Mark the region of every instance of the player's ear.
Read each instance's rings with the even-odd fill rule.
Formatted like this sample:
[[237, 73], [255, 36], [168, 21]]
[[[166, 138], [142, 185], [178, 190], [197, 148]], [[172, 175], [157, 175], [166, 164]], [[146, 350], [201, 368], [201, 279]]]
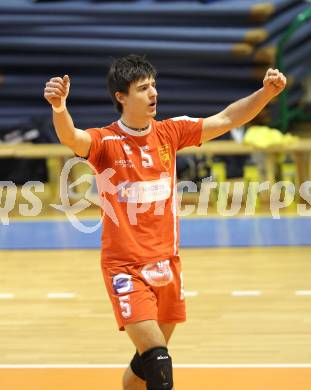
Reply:
[[118, 102], [123, 105], [125, 102], [125, 94], [121, 92], [115, 92], [115, 97]]

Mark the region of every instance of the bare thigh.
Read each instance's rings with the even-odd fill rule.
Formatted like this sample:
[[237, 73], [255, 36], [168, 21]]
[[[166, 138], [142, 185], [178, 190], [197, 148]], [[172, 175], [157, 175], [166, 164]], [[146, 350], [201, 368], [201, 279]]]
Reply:
[[158, 323], [161, 330], [163, 334], [166, 341], [166, 343], [167, 345], [175, 329], [176, 325], [175, 323]]
[[159, 346], [166, 346], [166, 340], [162, 331], [157, 321], [155, 320], [148, 320], [144, 321], [141, 321], [133, 324], [129, 324], [125, 326], [125, 330], [134, 344], [140, 355], [141, 354], [149, 349]]

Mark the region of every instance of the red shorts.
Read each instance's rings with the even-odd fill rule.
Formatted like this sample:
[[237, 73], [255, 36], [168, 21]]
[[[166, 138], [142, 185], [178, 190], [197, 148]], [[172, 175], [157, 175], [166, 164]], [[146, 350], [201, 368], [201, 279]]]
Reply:
[[166, 323], [176, 323], [186, 321], [185, 304], [180, 260], [178, 256], [174, 257], [142, 265], [132, 265], [113, 267], [102, 267], [103, 274], [106, 286], [113, 308], [116, 319], [120, 330], [124, 330], [125, 325], [145, 320], [155, 320]]

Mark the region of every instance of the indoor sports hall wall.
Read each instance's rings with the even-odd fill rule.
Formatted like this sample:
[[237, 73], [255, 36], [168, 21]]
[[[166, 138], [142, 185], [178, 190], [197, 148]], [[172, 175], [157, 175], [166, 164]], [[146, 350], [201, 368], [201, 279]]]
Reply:
[[[159, 73], [158, 89], [160, 94], [159, 118], [188, 114], [196, 117], [215, 113], [237, 98], [243, 97], [261, 85], [261, 81], [266, 69], [275, 64], [277, 44], [282, 34], [296, 15], [311, 8], [309, 2], [293, 0], [272, 0], [268, 2], [223, 0], [219, 1], [138, 1], [114, 2], [83, 0], [53, 1], [11, 0], [0, 2], [0, 54], [1, 58], [0, 107], [0, 132], [33, 119], [50, 120], [49, 108], [42, 98], [42, 91], [45, 83], [52, 75], [69, 73], [72, 83], [69, 107], [79, 127], [101, 126], [116, 119], [117, 115], [112, 108], [106, 88], [105, 76], [112, 57], [134, 52], [147, 55], [157, 68]], [[284, 61], [285, 71], [289, 78], [289, 101], [292, 106], [298, 105], [305, 93], [306, 78], [310, 72], [311, 36], [310, 20], [294, 34], [286, 46]], [[278, 117], [278, 104], [274, 103], [262, 114], [262, 120], [270, 121]]]

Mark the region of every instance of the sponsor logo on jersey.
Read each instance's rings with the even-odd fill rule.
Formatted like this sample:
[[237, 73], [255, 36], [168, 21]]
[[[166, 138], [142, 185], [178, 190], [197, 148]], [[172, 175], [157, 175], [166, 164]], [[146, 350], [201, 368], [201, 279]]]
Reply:
[[102, 138], [101, 142], [109, 140], [122, 140], [126, 138], [125, 136], [113, 135], [108, 135], [110, 136], [106, 136], [102, 137]]
[[137, 203], [148, 203], [168, 199], [171, 193], [171, 177], [166, 177], [158, 180], [147, 181], [133, 182], [124, 182], [124, 184], [120, 183], [118, 186], [119, 189], [118, 194], [118, 202]]
[[127, 293], [133, 291], [133, 287], [132, 276], [127, 274], [121, 274], [123, 273], [113, 276], [113, 286], [116, 293], [116, 294], [120, 294]]
[[170, 118], [174, 121], [180, 121], [182, 120], [194, 122], [198, 122], [199, 120], [199, 118], [194, 118], [187, 116], [178, 116], [180, 117], [176, 117]]
[[169, 144], [165, 144], [158, 148], [158, 151], [161, 163], [164, 168], [168, 170], [171, 166], [171, 159], [170, 146]]
[[133, 168], [135, 167], [134, 163], [130, 160], [121, 159], [117, 159], [116, 161], [115, 159], [115, 165], [123, 168]]
[[133, 153], [129, 145], [128, 144], [124, 144], [123, 146], [124, 150], [127, 155], [132, 155]]
[[172, 271], [170, 267], [170, 261], [168, 258], [167, 260], [159, 261], [154, 263], [150, 263], [144, 266], [141, 272], [143, 276], [150, 285], [160, 287], [160, 286], [164, 286], [170, 283], [173, 279], [173, 275]]

